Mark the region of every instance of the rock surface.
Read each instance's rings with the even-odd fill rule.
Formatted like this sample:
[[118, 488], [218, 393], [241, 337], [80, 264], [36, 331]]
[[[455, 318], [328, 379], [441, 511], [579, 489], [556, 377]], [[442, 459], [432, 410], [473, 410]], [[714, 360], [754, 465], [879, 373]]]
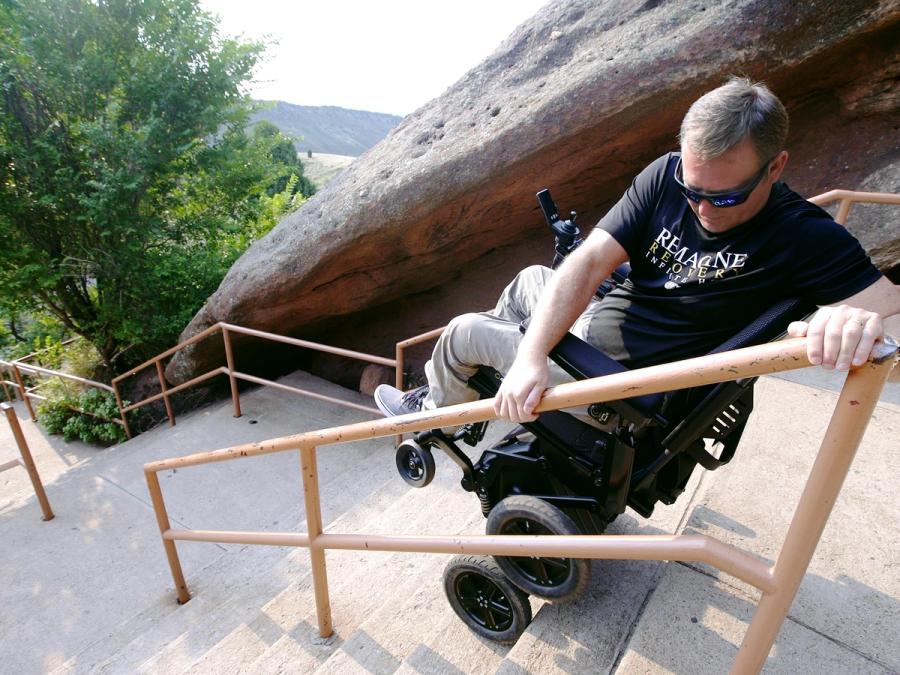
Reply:
[[[434, 100], [412, 114], [324, 189], [246, 252], [182, 334], [184, 339], [219, 321], [389, 353], [392, 342], [417, 332], [423, 315], [439, 326], [455, 303], [433, 306], [434, 298], [477, 276], [485, 265], [503, 273], [464, 299], [472, 309], [491, 305], [495, 292], [529, 258], [546, 259], [550, 244], [526, 245], [543, 227], [533, 193], [549, 185], [559, 205], [578, 209], [585, 224], [602, 215], [642, 166], [674, 145], [680, 120], [690, 103], [734, 72], [765, 80], [785, 100], [793, 119], [788, 180], [794, 188], [811, 195], [833, 187], [853, 187], [900, 158], [896, 142], [898, 53], [896, 49], [900, 12], [898, 0], [784, 3], [774, 0], [703, 1], [625, 0], [603, 3], [569, 0], [552, 3], [514, 32], [493, 55]], [[221, 338], [212, 338], [181, 351], [169, 365], [166, 376], [175, 384], [225, 362]], [[869, 245], [888, 250], [884, 269], [897, 268], [894, 244], [880, 240]], [[424, 314], [402, 299], [429, 289], [419, 300], [430, 308]], [[405, 315], [404, 332], [385, 333]], [[896, 241], [896, 227], [883, 235]]]

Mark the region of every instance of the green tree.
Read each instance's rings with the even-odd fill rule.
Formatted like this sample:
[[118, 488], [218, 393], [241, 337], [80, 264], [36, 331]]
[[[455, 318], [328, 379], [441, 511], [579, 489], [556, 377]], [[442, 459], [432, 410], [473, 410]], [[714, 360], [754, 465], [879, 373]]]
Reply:
[[294, 193], [299, 193], [305, 199], [315, 194], [315, 185], [304, 175], [302, 163], [299, 158], [294, 142], [291, 138], [283, 134], [275, 124], [268, 120], [260, 120], [253, 126], [253, 135], [256, 140], [269, 146], [269, 155], [275, 161], [285, 166], [287, 171], [277, 178], [267, 189], [267, 194], [271, 196], [283, 192], [292, 176], [296, 177], [294, 184]]
[[195, 0], [0, 0], [0, 303], [13, 312], [29, 307], [50, 310], [68, 329], [92, 341], [108, 368], [115, 369], [167, 347], [219, 282], [248, 239], [239, 232], [258, 217], [261, 195], [286, 168], [272, 156], [271, 141], [244, 133], [251, 104], [242, 87], [261, 54], [263, 45], [220, 37], [215, 18], [199, 9]]

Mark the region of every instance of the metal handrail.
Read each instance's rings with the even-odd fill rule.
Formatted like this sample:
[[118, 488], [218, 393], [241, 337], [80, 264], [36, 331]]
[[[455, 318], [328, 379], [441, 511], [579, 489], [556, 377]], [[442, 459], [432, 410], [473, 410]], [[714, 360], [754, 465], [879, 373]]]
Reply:
[[[100, 418], [123, 426], [128, 438], [133, 437], [125, 414], [159, 400], [164, 400], [170, 426], [175, 426], [175, 417], [170, 397], [178, 392], [220, 375], [227, 375], [230, 380], [235, 418], [242, 416], [237, 381], [242, 380], [359, 410], [371, 414], [381, 414], [376, 408], [342, 400], [237, 371], [234, 364], [231, 334], [235, 333], [282, 343], [396, 368], [396, 361], [389, 358], [331, 346], [235, 325], [225, 322], [219, 322], [173, 347], [113, 378], [109, 385], [68, 374], [63, 372], [23, 363], [19, 360], [9, 362], [0, 360], [0, 368], [12, 370], [15, 381], [0, 379], [7, 398], [11, 400], [8, 384], [24, 400], [31, 419], [35, 422], [36, 416], [30, 400], [47, 400], [43, 396], [33, 393], [35, 388], [26, 386], [22, 377], [22, 373], [55, 377], [108, 391], [114, 394], [121, 419]], [[227, 366], [219, 367], [174, 387], [169, 387], [164, 376], [163, 360], [184, 348], [214, 334], [221, 331], [225, 345]], [[161, 392], [140, 401], [125, 406], [119, 388], [119, 383], [150, 366], [155, 366]], [[38, 353], [34, 353], [25, 358], [32, 358]]]
[[810, 198], [808, 201], [821, 206], [836, 201], [841, 201], [834, 220], [842, 225], [846, 223], [852, 205], [856, 203], [873, 203], [893, 205], [900, 205], [900, 194], [871, 192], [853, 191], [841, 189], [835, 189]]
[[[170, 425], [175, 427], [175, 417], [170, 398], [175, 393], [221, 374], [229, 376], [235, 418], [242, 415], [237, 381], [241, 380], [282, 390], [373, 414], [381, 414], [376, 408], [355, 403], [317, 393], [241, 372], [236, 369], [231, 338], [232, 333], [264, 339], [381, 365], [396, 368], [397, 362], [393, 359], [357, 351], [340, 348], [223, 322], [218, 322], [199, 333], [122, 374], [112, 379], [112, 387], [124, 419], [125, 413], [162, 399], [165, 404]], [[220, 332], [223, 336], [227, 365], [216, 368], [171, 388], [166, 383], [162, 361], [187, 346]], [[161, 392], [128, 406], [122, 406], [118, 386], [120, 382], [151, 366], [155, 366]]]
[[44, 375], [50, 377], [54, 376], [66, 380], [104, 390], [112, 393], [113, 389], [110, 385], [62, 372], [54, 370], [22, 363], [16, 360], [15, 364], [21, 372]]
[[[32, 421], [36, 421], [37, 418], [31, 400], [46, 401], [47, 397], [34, 393], [38, 386], [27, 387], [22, 377], [23, 373], [49, 378], [56, 377], [63, 381], [70, 381], [85, 386], [111, 392], [115, 391], [110, 385], [73, 375], [64, 372], [24, 363], [20, 358], [10, 362], [0, 360], [0, 367], [12, 369], [16, 382], [3, 380], [3, 387], [8, 400], [12, 400], [7, 389], [7, 385], [12, 385], [18, 392], [20, 397], [24, 402]], [[132, 438], [123, 414], [120, 419], [110, 418], [86, 411], [76, 406], [67, 405], [66, 407], [76, 412], [101, 419], [124, 427], [128, 438]], [[29, 360], [40, 354], [40, 350], [21, 358]], [[78, 338], [73, 338], [62, 344], [67, 344]]]
[[[175, 544], [179, 540], [309, 547], [319, 632], [323, 638], [333, 634], [324, 550], [341, 549], [618, 559], [643, 559], [706, 562], [762, 590], [762, 596], [734, 663], [733, 672], [754, 673], [761, 669], [797, 592], [888, 375], [897, 360], [898, 344], [890, 338], [876, 345], [869, 363], [850, 370], [775, 565], [769, 565], [754, 555], [706, 535], [456, 536], [402, 536], [323, 533], [317, 474], [316, 452], [319, 446], [376, 438], [402, 433], [495, 419], [492, 399], [306, 433], [147, 463], [143, 469], [180, 604], [190, 599]], [[157, 472], [247, 457], [296, 450], [300, 452], [307, 522], [307, 533], [278, 533], [171, 529]], [[797, 369], [809, 366], [804, 338], [793, 339], [560, 385], [546, 391], [535, 411], [542, 412]]]

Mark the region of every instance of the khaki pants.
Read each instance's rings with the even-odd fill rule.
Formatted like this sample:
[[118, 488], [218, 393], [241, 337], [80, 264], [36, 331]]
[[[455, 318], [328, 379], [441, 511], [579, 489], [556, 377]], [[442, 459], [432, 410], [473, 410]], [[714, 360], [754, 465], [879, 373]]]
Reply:
[[[539, 298], [554, 271], [544, 266], [532, 266], [521, 271], [503, 292], [495, 308], [488, 312], [464, 314], [453, 319], [437, 342], [431, 360], [426, 363], [425, 370], [430, 387], [423, 404], [428, 409], [477, 400], [479, 395], [465, 384], [475, 372], [480, 364], [490, 366], [505, 374], [511, 367], [523, 336], [518, 325], [533, 313]], [[589, 329], [599, 304], [595, 297], [570, 330], [577, 336], [589, 341]], [[572, 377], [549, 359], [549, 386], [572, 381]]]

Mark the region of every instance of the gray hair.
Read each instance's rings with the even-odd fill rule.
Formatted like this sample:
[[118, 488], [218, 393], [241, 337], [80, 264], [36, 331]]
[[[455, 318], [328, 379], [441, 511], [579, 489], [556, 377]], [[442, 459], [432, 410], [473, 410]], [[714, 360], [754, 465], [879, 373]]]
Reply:
[[788, 114], [779, 99], [763, 83], [752, 83], [748, 78], [732, 76], [727, 83], [707, 93], [693, 103], [683, 120], [679, 136], [682, 147], [686, 145], [703, 161], [721, 155], [749, 136], [752, 140], [761, 160], [768, 161], [784, 148], [789, 126]]

